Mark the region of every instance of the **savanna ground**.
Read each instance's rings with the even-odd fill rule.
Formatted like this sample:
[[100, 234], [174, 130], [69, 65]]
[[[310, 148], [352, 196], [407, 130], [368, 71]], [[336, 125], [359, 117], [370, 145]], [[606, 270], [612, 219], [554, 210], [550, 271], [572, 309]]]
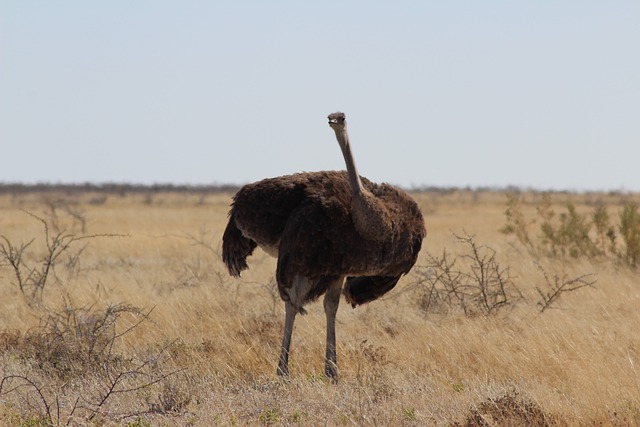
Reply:
[[634, 253], [638, 194], [584, 194], [523, 192], [509, 198], [505, 192], [452, 190], [413, 192], [423, 211], [428, 231], [416, 268], [382, 299], [354, 310], [343, 302], [338, 313], [338, 361], [341, 375], [337, 385], [323, 378], [325, 321], [321, 303], [310, 304], [308, 315], [297, 318], [292, 348], [290, 380], [280, 380], [275, 375], [284, 312], [274, 284], [275, 261], [258, 249], [240, 281], [229, 277], [219, 255], [231, 193], [211, 191], [101, 190], [40, 189], [6, 189], [0, 196], [0, 424], [11, 426], [79, 425], [111, 426], [308, 425], [640, 425], [640, 278]]

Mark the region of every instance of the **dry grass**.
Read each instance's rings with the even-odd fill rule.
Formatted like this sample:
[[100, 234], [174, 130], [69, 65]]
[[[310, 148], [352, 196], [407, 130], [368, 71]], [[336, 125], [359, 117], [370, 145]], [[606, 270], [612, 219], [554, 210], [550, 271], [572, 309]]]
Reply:
[[[274, 261], [259, 250], [250, 260], [250, 269], [240, 281], [229, 278], [219, 257], [221, 237], [231, 195], [200, 195], [168, 193], [97, 196], [93, 194], [26, 194], [0, 196], [0, 234], [16, 245], [36, 239], [25, 253], [25, 261], [34, 262], [45, 249], [41, 223], [23, 211], [29, 211], [48, 221], [58, 218], [58, 228], [84, 234], [71, 211], [86, 220], [86, 234], [111, 235], [92, 238], [68, 249], [78, 262], [62, 257], [39, 302], [29, 301], [19, 290], [10, 266], [0, 262], [0, 376], [5, 379], [0, 395], [0, 424], [19, 426], [48, 425], [279, 425], [640, 425], [640, 328], [640, 287], [638, 271], [607, 260], [540, 259], [547, 273], [574, 278], [587, 273], [597, 273], [597, 284], [562, 295], [546, 312], [539, 313], [536, 288], [544, 285], [544, 278], [528, 253], [511, 238], [497, 231], [504, 225], [505, 195], [501, 193], [453, 191], [415, 194], [425, 214], [428, 232], [419, 264], [427, 264], [427, 253], [437, 255], [445, 249], [454, 256], [464, 249], [451, 234], [469, 233], [478, 243], [491, 247], [502, 266], [507, 267], [522, 298], [492, 315], [465, 315], [462, 310], [428, 310], [421, 302], [427, 287], [419, 273], [404, 277], [396, 289], [381, 300], [355, 310], [343, 303], [338, 312], [338, 358], [342, 374], [338, 385], [323, 380], [324, 318], [321, 304], [310, 305], [308, 315], [298, 319], [292, 349], [290, 381], [280, 381], [275, 375], [284, 310], [273, 289]], [[569, 200], [582, 212], [599, 202], [617, 212], [625, 196], [614, 194], [553, 195], [559, 205]], [[524, 209], [533, 216], [539, 194], [523, 193]], [[95, 329], [100, 319], [111, 322], [102, 329]]]

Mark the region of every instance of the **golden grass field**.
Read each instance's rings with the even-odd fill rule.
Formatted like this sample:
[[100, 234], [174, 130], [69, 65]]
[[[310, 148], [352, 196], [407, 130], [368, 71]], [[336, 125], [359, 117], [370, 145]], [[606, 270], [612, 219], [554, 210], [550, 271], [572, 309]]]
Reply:
[[[325, 320], [321, 302], [308, 305], [308, 315], [297, 318], [290, 361], [291, 375], [285, 382], [275, 375], [285, 308], [274, 288], [275, 260], [257, 249], [240, 281], [229, 277], [220, 258], [221, 238], [231, 197], [229, 193], [149, 192], [103, 193], [26, 192], [0, 195], [0, 235], [15, 248], [34, 240], [22, 253], [25, 268], [41, 269], [41, 258], [47, 251], [42, 219], [49, 225], [49, 236], [91, 237], [72, 241], [55, 263], [39, 298], [31, 298], [25, 277], [25, 293], [21, 292], [14, 271], [4, 257], [0, 264], [0, 425], [26, 426], [47, 425], [197, 426], [224, 425], [571, 425], [640, 425], [640, 278], [638, 270], [611, 259], [538, 258], [549, 277], [572, 278], [593, 272], [596, 284], [564, 294], [541, 314], [536, 287], [544, 289], [545, 279], [532, 257], [513, 236], [498, 232], [505, 224], [506, 196], [503, 192], [450, 191], [413, 193], [423, 211], [428, 232], [415, 272], [404, 277], [396, 288], [380, 300], [355, 309], [343, 303], [339, 309], [337, 326], [340, 378], [337, 385], [323, 379]], [[465, 249], [451, 234], [469, 233], [478, 244], [492, 248], [501, 267], [508, 267], [512, 282], [522, 297], [492, 315], [467, 315], [455, 307], [425, 307], [427, 255], [456, 254]], [[553, 193], [553, 205], [559, 213], [568, 200], [581, 212], [589, 212], [596, 202], [606, 205], [613, 221], [623, 202], [638, 195]], [[522, 192], [524, 214], [533, 221], [542, 194]], [[536, 236], [537, 224], [531, 224], [531, 235]]]

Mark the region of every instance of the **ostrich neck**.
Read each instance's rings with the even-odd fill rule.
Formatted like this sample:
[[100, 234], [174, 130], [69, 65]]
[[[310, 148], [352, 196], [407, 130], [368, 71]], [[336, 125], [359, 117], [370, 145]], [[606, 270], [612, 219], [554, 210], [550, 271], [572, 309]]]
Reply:
[[346, 129], [341, 130], [336, 130], [336, 134], [346, 165], [349, 180], [352, 192], [355, 195], [361, 195], [363, 191], [362, 183], [358, 174], [357, 170], [349, 142], [349, 138]]
[[354, 225], [359, 234], [367, 240], [380, 242], [392, 239], [392, 222], [387, 209], [384, 206], [372, 193], [363, 187], [361, 180], [358, 174], [350, 147], [348, 135], [346, 129], [336, 130], [337, 138], [343, 153], [346, 166], [352, 194], [351, 207], [351, 212]]

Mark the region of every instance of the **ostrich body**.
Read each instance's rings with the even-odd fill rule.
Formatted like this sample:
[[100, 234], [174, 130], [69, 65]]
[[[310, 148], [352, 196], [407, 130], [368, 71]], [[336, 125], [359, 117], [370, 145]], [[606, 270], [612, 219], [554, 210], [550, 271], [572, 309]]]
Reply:
[[279, 292], [286, 309], [283, 339], [277, 373], [282, 376], [288, 375], [288, 360], [294, 321], [297, 313], [305, 313], [303, 306], [324, 294], [324, 306], [327, 322], [325, 374], [332, 379], [338, 376], [336, 350], [335, 319], [341, 293], [353, 307], [375, 300], [392, 289], [402, 275], [408, 273], [415, 263], [426, 233], [423, 218], [418, 205], [408, 194], [388, 184], [376, 184], [358, 175], [349, 142], [344, 113], [329, 114], [329, 124], [334, 130], [345, 160], [347, 171], [326, 171], [295, 174], [267, 179], [243, 186], [234, 197], [227, 226], [223, 236], [223, 259], [231, 275], [238, 277], [247, 267], [246, 259], [258, 245], [269, 254], [277, 257], [276, 276]]

